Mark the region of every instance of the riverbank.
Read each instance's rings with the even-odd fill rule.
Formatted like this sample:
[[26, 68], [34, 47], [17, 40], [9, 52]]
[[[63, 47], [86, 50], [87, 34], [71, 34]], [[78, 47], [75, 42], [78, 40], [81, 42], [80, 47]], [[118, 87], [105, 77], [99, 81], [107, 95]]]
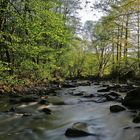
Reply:
[[46, 92], [44, 91], [49, 92], [50, 90], [61, 89], [63, 87], [70, 87], [79, 86], [80, 84], [80, 82], [78, 84], [78, 80], [79, 81], [88, 81], [82, 84], [85, 85], [89, 85], [91, 83], [96, 83], [96, 84], [109, 82], [119, 84], [124, 83], [130, 85], [134, 84], [139, 85], [140, 85], [140, 79], [138, 78], [134, 78], [129, 80], [123, 79], [116, 79], [112, 78], [109, 76], [103, 77], [105, 78], [100, 78], [96, 76], [91, 76], [93, 77], [83, 77], [67, 78], [62, 80], [46, 81], [48, 80], [42, 81], [36, 81], [26, 80], [26, 82], [17, 84], [8, 84], [0, 82], [0, 94], [5, 93], [3, 94], [9, 93], [13, 93], [24, 94], [29, 93]]

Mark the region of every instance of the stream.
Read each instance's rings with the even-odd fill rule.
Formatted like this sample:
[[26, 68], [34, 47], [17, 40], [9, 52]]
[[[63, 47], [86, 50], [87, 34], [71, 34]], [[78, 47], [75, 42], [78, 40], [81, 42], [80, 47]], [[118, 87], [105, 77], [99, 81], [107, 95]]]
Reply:
[[[128, 140], [140, 140], [140, 124], [136, 124], [132, 122], [132, 117], [133, 113], [129, 110], [124, 111], [117, 113], [111, 113], [109, 109], [111, 105], [116, 105], [121, 103], [113, 101], [109, 101], [100, 103], [93, 102], [94, 97], [92, 98], [86, 98], [79, 96], [74, 96], [70, 93], [77, 93], [96, 94], [97, 90], [101, 89], [101, 86], [93, 84], [89, 86], [80, 86], [72, 88], [64, 88], [57, 91], [57, 96], [49, 96], [48, 98], [51, 103], [47, 107], [53, 112], [49, 115], [39, 111], [45, 105], [40, 105], [36, 102], [33, 102], [25, 104], [24, 103], [20, 104], [14, 105], [14, 107], [17, 107], [20, 112], [24, 112], [32, 113], [32, 115], [23, 116], [22, 113], [8, 112], [4, 111], [12, 107], [13, 107], [8, 101], [8, 97], [2, 98], [0, 101], [0, 140], [70, 140]], [[85, 122], [88, 124], [90, 131], [98, 135], [98, 137], [94, 136], [90, 136], [77, 138], [67, 138], [64, 134], [66, 130], [72, 126], [72, 124], [77, 122]], [[123, 96], [126, 94], [124, 93], [121, 95]], [[62, 101], [65, 104], [61, 104]], [[104, 94], [103, 92], [99, 94]], [[56, 102], [61, 102], [59, 103]]]

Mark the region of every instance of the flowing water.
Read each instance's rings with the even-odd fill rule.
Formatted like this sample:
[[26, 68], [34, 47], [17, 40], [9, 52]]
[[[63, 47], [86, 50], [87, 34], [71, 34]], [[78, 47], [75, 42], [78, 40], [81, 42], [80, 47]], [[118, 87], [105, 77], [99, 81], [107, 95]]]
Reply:
[[[28, 116], [24, 117], [20, 113], [8, 112], [3, 111], [11, 107], [8, 103], [6, 97], [0, 101], [1, 106], [0, 121], [0, 140], [70, 140], [127, 140], [140, 140], [140, 125], [132, 123], [132, 114], [129, 110], [118, 113], [110, 113], [109, 106], [116, 104], [120, 104], [116, 102], [111, 102], [97, 103], [93, 102], [90, 98], [88, 99], [76, 96], [69, 95], [70, 92], [79, 93], [77, 92], [95, 93], [102, 87], [93, 85], [90, 86], [81, 86], [74, 88], [66, 88], [58, 91], [58, 97], [48, 97], [52, 100], [56, 100], [60, 98], [65, 102], [65, 105], [54, 105], [50, 104], [49, 107], [52, 111], [52, 115], [48, 115], [38, 111], [42, 106], [38, 105], [37, 103], [23, 104], [18, 105], [18, 109], [24, 112], [24, 111], [28, 112], [32, 112], [32, 116]], [[67, 128], [71, 127], [73, 123], [77, 122], [86, 122], [89, 126], [88, 128], [90, 132], [94, 133], [98, 135], [98, 137], [94, 136], [90, 136], [81, 138], [67, 138], [64, 134]]]

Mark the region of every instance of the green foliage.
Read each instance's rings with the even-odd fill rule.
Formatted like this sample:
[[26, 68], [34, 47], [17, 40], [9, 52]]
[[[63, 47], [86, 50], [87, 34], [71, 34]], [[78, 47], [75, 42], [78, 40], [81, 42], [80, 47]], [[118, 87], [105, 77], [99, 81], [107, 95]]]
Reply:
[[39, 0], [11, 1], [6, 1], [4, 0], [0, 2], [0, 13], [2, 13], [0, 19], [0, 46], [1, 44], [0, 53], [0, 71], [1, 79], [4, 79], [9, 82], [13, 84], [13, 81], [16, 81], [16, 79], [23, 79], [27, 78], [35, 80], [38, 79], [53, 79], [54, 75], [53, 72], [60, 67], [57, 65], [56, 58], [61, 50], [61, 48], [67, 47], [70, 39], [72, 35], [65, 24], [65, 21], [62, 14], [57, 13], [56, 10], [60, 5], [59, 0], [51, 0], [47, 1]]
[[[77, 17], [77, 12], [80, 8], [80, 1], [68, 0], [63, 1], [59, 0], [16, 0], [12, 1], [2, 0], [0, 3], [0, 79], [2, 82], [14, 85], [27, 83], [26, 81], [46, 80], [53, 81], [53, 80], [60, 81], [67, 77], [84, 77], [96, 75], [102, 77], [113, 72], [119, 75], [124, 75], [128, 73], [128, 67], [132, 73], [134, 70], [136, 75], [139, 75], [140, 71], [139, 42], [138, 37], [136, 37], [138, 43], [133, 43], [133, 33], [137, 36], [139, 35], [137, 29], [139, 29], [139, 15], [128, 14], [132, 11], [136, 12], [138, 8], [135, 2], [129, 3], [131, 0], [112, 2], [108, 0], [106, 1], [102, 0], [95, 6], [101, 6], [100, 9], [106, 8], [106, 16], [103, 17], [96, 23], [92, 21], [85, 22], [83, 39], [76, 37], [76, 33], [80, 23]], [[135, 23], [137, 27], [130, 25], [129, 21], [133, 21], [133, 17], [136, 17], [137, 23]], [[129, 28], [133, 28], [132, 32]]]

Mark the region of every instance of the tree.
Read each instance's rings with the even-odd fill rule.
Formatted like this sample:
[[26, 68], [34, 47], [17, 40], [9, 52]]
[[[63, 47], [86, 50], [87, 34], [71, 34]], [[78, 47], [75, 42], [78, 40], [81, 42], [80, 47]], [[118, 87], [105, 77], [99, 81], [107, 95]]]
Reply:
[[[1, 31], [0, 42], [1, 47], [0, 50], [1, 55], [0, 58], [2, 68], [5, 64], [9, 67], [7, 70], [2, 70], [5, 79], [9, 77], [13, 77], [13, 79], [17, 78], [22, 79], [23, 77], [27, 78], [36, 79], [38, 78], [43, 79], [50, 77], [53, 77], [53, 72], [57, 67], [57, 63], [55, 59], [61, 51], [61, 48], [66, 47], [71, 36], [71, 35], [65, 24], [65, 21], [62, 15], [55, 12], [55, 10], [58, 5], [58, 1], [54, 1], [48, 0], [50, 1], [36, 0], [12, 1], [2, 0], [0, 4], [1, 15], [0, 20], [0, 33]], [[53, 66], [53, 70], [51, 70], [52, 68]]]

